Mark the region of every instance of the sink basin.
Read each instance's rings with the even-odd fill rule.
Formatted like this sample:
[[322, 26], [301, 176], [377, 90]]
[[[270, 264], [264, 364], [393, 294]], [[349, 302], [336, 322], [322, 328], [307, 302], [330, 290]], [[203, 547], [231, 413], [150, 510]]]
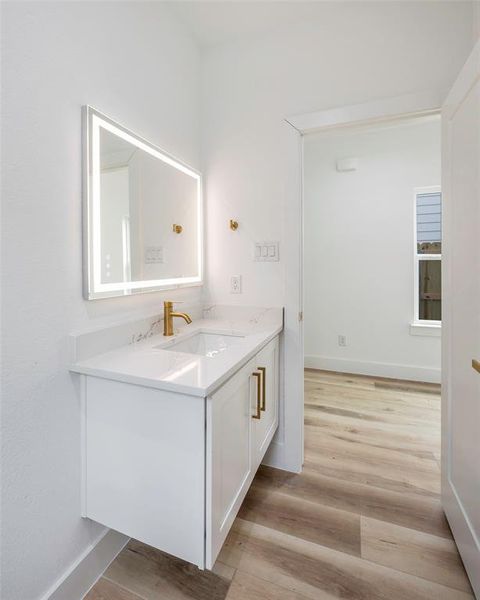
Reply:
[[237, 335], [219, 334], [213, 333], [199, 332], [188, 338], [174, 343], [164, 348], [166, 350], [199, 355], [207, 357], [214, 357], [223, 352], [233, 345], [238, 344], [245, 336]]

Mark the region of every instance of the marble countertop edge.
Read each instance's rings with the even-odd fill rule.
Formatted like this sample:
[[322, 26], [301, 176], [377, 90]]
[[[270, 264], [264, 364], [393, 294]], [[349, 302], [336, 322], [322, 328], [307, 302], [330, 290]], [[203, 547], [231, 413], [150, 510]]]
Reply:
[[[173, 338], [165, 339], [163, 335], [157, 334], [137, 343], [123, 346], [71, 364], [70, 372], [191, 396], [204, 397], [209, 396], [250, 360], [283, 329], [282, 319], [274, 319], [263, 323], [261, 318], [257, 321], [219, 318], [221, 319], [199, 319], [192, 326], [182, 326]], [[221, 354], [211, 357], [168, 350], [172, 344], [188, 339], [200, 332], [228, 335], [242, 335], [242, 341], [228, 348]]]

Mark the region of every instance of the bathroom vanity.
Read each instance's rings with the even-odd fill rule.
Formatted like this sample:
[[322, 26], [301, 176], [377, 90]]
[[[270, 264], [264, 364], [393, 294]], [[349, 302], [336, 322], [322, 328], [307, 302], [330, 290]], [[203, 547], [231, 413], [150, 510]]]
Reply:
[[[279, 394], [279, 335], [282, 329], [282, 309], [260, 309], [248, 316], [246, 312], [234, 318], [227, 310], [216, 307], [204, 317], [181, 327], [173, 337], [154, 335], [138, 343], [131, 343], [76, 361], [70, 369], [81, 376], [83, 479], [83, 516], [87, 517], [145, 543], [207, 569], [212, 567], [255, 474], [278, 426]], [[92, 341], [76, 339], [77, 346], [92, 347]]]
[[[212, 567], [242, 502], [278, 426], [279, 398], [279, 336], [283, 321], [283, 309], [259, 309], [244, 307], [213, 307], [188, 314], [174, 311], [173, 302], [165, 301], [164, 315], [156, 315], [148, 322], [130, 323], [73, 336], [72, 371], [79, 374], [82, 422], [82, 515], [99, 523], [204, 568]], [[84, 171], [84, 296], [88, 300], [203, 285], [203, 213], [201, 173], [88, 105], [83, 110]], [[187, 324], [176, 330], [172, 319], [181, 317]]]

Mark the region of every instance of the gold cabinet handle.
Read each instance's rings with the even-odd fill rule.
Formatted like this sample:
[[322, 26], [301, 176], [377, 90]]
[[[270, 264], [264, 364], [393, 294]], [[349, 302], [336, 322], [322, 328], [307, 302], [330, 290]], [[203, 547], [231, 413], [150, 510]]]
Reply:
[[472, 359], [472, 366], [476, 371], [480, 373], [480, 361], [476, 359]]
[[260, 419], [261, 417], [261, 398], [262, 384], [261, 380], [263, 375], [259, 372], [255, 372], [252, 374], [257, 380], [257, 385], [256, 410], [256, 414], [252, 415], [252, 418], [256, 419]]
[[264, 367], [257, 367], [257, 369], [261, 372], [262, 378], [262, 394], [261, 411], [265, 411], [266, 409], [266, 368]]

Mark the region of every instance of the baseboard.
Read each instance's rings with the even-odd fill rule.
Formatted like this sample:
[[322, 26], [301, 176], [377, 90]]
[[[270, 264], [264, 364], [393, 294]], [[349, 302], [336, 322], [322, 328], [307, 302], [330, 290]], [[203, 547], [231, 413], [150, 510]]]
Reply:
[[263, 465], [269, 466], [277, 468], [284, 468], [279, 466], [284, 463], [284, 444], [273, 439], [262, 461]]
[[110, 564], [129, 541], [128, 537], [113, 530], [107, 530], [96, 541], [92, 543], [59, 580], [42, 596], [41, 600], [81, 600], [101, 576]]
[[300, 473], [302, 469], [302, 465], [295, 464], [285, 456], [285, 446], [284, 442], [279, 442], [274, 439], [271, 443], [261, 463], [263, 465], [290, 472]]
[[375, 376], [424, 382], [440, 383], [441, 379], [441, 373], [440, 368], [419, 367], [419, 366], [388, 363], [383, 363], [336, 358], [311, 355], [305, 357], [305, 367], [316, 369]]

